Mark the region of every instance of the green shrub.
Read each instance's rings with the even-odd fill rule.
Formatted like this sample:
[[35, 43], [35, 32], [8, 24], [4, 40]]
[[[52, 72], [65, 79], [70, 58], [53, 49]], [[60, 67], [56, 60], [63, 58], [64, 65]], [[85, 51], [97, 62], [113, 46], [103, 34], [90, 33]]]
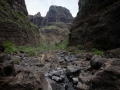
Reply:
[[29, 56], [35, 56], [35, 52], [31, 50], [27, 50], [29, 51], [26, 51], [26, 54]]
[[77, 45], [77, 47], [76, 45], [77, 49], [81, 50], [85, 48], [81, 45]]
[[16, 48], [15, 47], [11, 42], [5, 41], [3, 43], [4, 48], [5, 46], [5, 51], [3, 52], [8, 53], [18, 53], [18, 49]]
[[21, 61], [17, 58], [16, 58], [12, 61], [16, 64], [19, 64], [20, 62]]
[[57, 45], [57, 49], [66, 50], [67, 48], [68, 41], [68, 37], [66, 37], [62, 42]]
[[103, 52], [95, 48], [91, 48], [93, 49], [91, 50], [93, 53], [94, 54], [100, 55], [100, 56], [104, 57]]
[[24, 51], [28, 56], [35, 56], [36, 47], [35, 49], [35, 47], [31, 47], [21, 46], [16, 47], [20, 50]]

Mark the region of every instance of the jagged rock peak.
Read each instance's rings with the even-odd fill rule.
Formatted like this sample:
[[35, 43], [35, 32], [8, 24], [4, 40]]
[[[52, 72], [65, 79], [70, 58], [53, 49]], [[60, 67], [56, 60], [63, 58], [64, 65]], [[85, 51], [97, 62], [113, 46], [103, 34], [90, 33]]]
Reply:
[[47, 13], [46, 17], [54, 17], [52, 16], [61, 17], [66, 17], [67, 19], [67, 17], [71, 19], [73, 19], [73, 17], [69, 10], [67, 8], [60, 6], [52, 5], [51, 7], [50, 5], [49, 11]]
[[41, 15], [39, 11], [38, 13], [33, 16], [37, 17], [41, 17]]
[[31, 22], [37, 25], [38, 27], [48, 25], [51, 23], [58, 22], [68, 23], [72, 23], [74, 18], [73, 17], [69, 10], [65, 8], [66, 7], [51, 5], [53, 6], [50, 6], [49, 10], [46, 15], [45, 17], [42, 17], [39, 11], [36, 15], [32, 16], [29, 16]]

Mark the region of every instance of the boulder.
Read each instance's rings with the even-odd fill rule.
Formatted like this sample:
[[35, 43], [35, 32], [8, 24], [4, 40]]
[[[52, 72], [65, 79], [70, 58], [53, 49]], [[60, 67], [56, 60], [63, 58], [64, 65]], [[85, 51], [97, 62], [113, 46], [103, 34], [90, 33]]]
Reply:
[[73, 75], [78, 72], [79, 73], [81, 69], [80, 68], [79, 66], [69, 65], [71, 66], [67, 66], [66, 73], [68, 75]]
[[53, 77], [51, 78], [57, 82], [61, 81], [60, 77], [55, 76], [51, 76]]
[[102, 57], [99, 55], [95, 55], [91, 58], [90, 63], [91, 67], [94, 68], [99, 68], [99, 66], [97, 64], [98, 61], [101, 60]]
[[101, 67], [99, 71], [97, 71], [91, 80], [91, 89], [89, 90], [120, 90], [120, 59], [114, 58], [116, 59], [112, 59], [107, 62]]
[[77, 86], [77, 90], [89, 90], [87, 85], [83, 84], [80, 82], [79, 82]]
[[99, 69], [102, 65], [108, 61], [110, 60], [106, 58], [103, 58], [99, 55], [95, 55], [91, 58], [90, 63], [92, 68]]
[[89, 60], [87, 61], [92, 60], [90, 59], [94, 56], [93, 55], [92, 53], [87, 53], [86, 56], [86, 60]]

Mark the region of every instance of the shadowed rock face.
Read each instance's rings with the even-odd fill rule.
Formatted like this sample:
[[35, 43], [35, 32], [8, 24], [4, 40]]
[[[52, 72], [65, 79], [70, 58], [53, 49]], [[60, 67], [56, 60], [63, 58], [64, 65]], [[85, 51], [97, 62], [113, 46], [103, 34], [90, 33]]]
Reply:
[[28, 15], [27, 9], [26, 8], [25, 1], [23, 0], [6, 0], [4, 1], [8, 2], [9, 5], [16, 11], [20, 10], [21, 11], [26, 15]]
[[60, 22], [69, 23], [73, 21], [73, 18], [69, 10], [63, 7], [59, 6], [50, 6], [50, 8], [48, 12], [47, 13], [46, 17], [48, 22]]
[[43, 20], [43, 18], [40, 13], [39, 11], [37, 14], [33, 16], [34, 15], [29, 15], [30, 22], [31, 22], [38, 26], [39, 27], [40, 27]]
[[37, 33], [39, 32], [37, 28], [32, 26], [30, 23], [30, 22], [27, 16], [28, 16], [28, 14], [24, 0], [0, 0], [0, 42], [4, 41], [5, 40], [9, 41], [17, 45], [37, 45], [39, 42], [38, 37], [39, 39], [39, 35]]
[[50, 23], [57, 22], [71, 23], [73, 20], [73, 18], [69, 10], [64, 7], [58, 6], [50, 6], [49, 10], [46, 15], [45, 17], [41, 17], [40, 13], [35, 14], [37, 15], [31, 16], [30, 17], [30, 21], [40, 27], [41, 26], [49, 25]]
[[101, 49], [105, 50], [112, 49], [116, 48], [120, 46], [120, 29], [119, 31], [120, 25], [120, 11], [120, 1], [118, 0], [79, 0], [79, 11], [76, 18], [75, 19], [73, 23], [73, 25], [71, 29], [71, 32], [69, 36], [69, 44], [70, 46], [75, 45], [79, 45], [79, 44], [84, 46], [85, 48], [90, 49], [94, 47], [95, 48]]

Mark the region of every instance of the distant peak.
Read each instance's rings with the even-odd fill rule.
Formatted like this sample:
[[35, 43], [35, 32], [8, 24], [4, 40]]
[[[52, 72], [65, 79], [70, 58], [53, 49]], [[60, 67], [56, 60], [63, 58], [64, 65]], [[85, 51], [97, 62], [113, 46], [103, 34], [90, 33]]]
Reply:
[[39, 11], [38, 13], [33, 16], [40, 17], [41, 17], [41, 13]]

